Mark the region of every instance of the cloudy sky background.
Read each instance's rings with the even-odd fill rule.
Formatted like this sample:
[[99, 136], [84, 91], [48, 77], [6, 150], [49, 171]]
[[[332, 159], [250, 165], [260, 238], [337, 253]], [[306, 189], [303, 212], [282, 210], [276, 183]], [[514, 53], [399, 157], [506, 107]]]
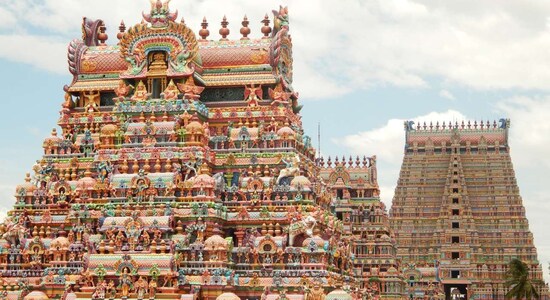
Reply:
[[[289, 6], [294, 47], [295, 86], [304, 105], [303, 120], [307, 133], [316, 139], [317, 124], [321, 123], [323, 155], [377, 155], [379, 159], [379, 181], [384, 202], [390, 206], [403, 154], [404, 138], [403, 121], [407, 119], [426, 121], [497, 120], [503, 116], [511, 119], [510, 141], [512, 158], [531, 228], [547, 280], [550, 257], [550, 233], [548, 229], [550, 182], [550, 18], [550, 1], [480, 1], [466, 0], [430, 1], [412, 0], [273, 1], [241, 0], [235, 1], [193, 0], [172, 0], [171, 8], [178, 10], [189, 26], [197, 32], [203, 16], [208, 18], [211, 39], [218, 39], [219, 23], [225, 13], [230, 23], [230, 38], [238, 38], [241, 19], [246, 13], [251, 23], [252, 37], [260, 37], [261, 18], [281, 3]], [[142, 10], [148, 10], [148, 0], [26, 0], [14, 1], [0, 0], [0, 87], [3, 108], [0, 120], [0, 217], [13, 205], [15, 188], [42, 153], [41, 143], [55, 125], [63, 95], [62, 86], [70, 82], [66, 59], [66, 46], [70, 40], [81, 36], [80, 28], [82, 16], [103, 19], [107, 24], [110, 43], [116, 43], [117, 28], [122, 18], [128, 26], [140, 22]]]

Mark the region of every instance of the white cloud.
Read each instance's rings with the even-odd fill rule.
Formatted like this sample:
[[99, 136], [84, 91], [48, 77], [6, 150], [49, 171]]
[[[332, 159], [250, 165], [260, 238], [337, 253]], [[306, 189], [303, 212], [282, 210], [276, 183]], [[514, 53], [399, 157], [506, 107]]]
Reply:
[[541, 168], [550, 169], [550, 138], [550, 122], [549, 118], [550, 114], [550, 95], [542, 97], [531, 97], [521, 96], [503, 100], [496, 105], [496, 110], [511, 118], [510, 142], [515, 165], [522, 168]]
[[[550, 260], [550, 234], [547, 221], [550, 210], [548, 199], [550, 188], [547, 181], [550, 170], [550, 122], [548, 118], [550, 114], [550, 96], [538, 97], [527, 97], [521, 96], [500, 101], [494, 106], [497, 112], [511, 119], [511, 125], [509, 138], [512, 159], [516, 176], [531, 229], [534, 235], [540, 261], [543, 265], [543, 272], [547, 281], [550, 280], [547, 270], [547, 264]], [[366, 148], [370, 153], [376, 153], [378, 157], [378, 173], [382, 199], [390, 207], [402, 160], [405, 135], [403, 119], [391, 119], [384, 126], [344, 137], [335, 141], [346, 146], [352, 154], [364, 153]], [[451, 110], [444, 112], [433, 112], [422, 116], [411, 118], [417, 123], [426, 121], [460, 121], [469, 119], [465, 115], [457, 111]]]
[[[364, 154], [366, 150], [377, 155], [379, 178], [379, 182], [382, 200], [389, 206], [391, 203], [403, 156], [404, 143], [405, 139], [404, 122], [407, 120], [401, 119], [390, 119], [384, 126], [370, 130], [347, 136], [334, 140], [334, 142], [341, 144], [348, 148], [350, 153], [354, 155]], [[431, 112], [427, 114], [409, 119], [416, 123], [430, 121], [447, 121], [466, 120], [466, 115], [452, 109], [445, 112]]]
[[52, 37], [25, 35], [14, 34], [12, 35], [0, 35], [0, 57], [8, 60], [32, 65], [36, 67], [60, 74], [69, 74], [66, 55], [66, 50], [68, 43], [58, 41], [58, 37]]
[[2, 7], [0, 7], [0, 21], [1, 19], [0, 25], [0, 29], [7, 29], [13, 27], [16, 23], [16, 19], [12, 12], [9, 11]]
[[[290, 8], [290, 24], [294, 47], [295, 84], [303, 99], [329, 98], [340, 96], [355, 90], [383, 86], [430, 88], [431, 78], [441, 79], [449, 87], [455, 86], [484, 90], [536, 89], [550, 91], [550, 74], [546, 62], [550, 61], [550, 29], [549, 25], [550, 2], [541, 0], [495, 2], [471, 0], [454, 1], [412, 0], [344, 0], [328, 5], [323, 1], [282, 0]], [[116, 35], [121, 18], [129, 26], [139, 22], [142, 10], [148, 10], [148, 0], [95, 0], [92, 5], [87, 0], [21, 0], [2, 3], [0, 10], [0, 58], [28, 64], [60, 74], [67, 74], [66, 46], [71, 39], [80, 37], [81, 16], [103, 19], [107, 26], [111, 44], [117, 43]], [[510, 138], [513, 159], [520, 187], [528, 186], [523, 195], [539, 250], [550, 249], [550, 232], [546, 233], [544, 221], [550, 213], [550, 208], [545, 198], [550, 192], [545, 181], [550, 170], [550, 122], [546, 119], [550, 114], [550, 97], [518, 97], [501, 102], [494, 108], [512, 119]], [[280, 0], [263, 1], [260, 6], [257, 0], [234, 0], [228, 6], [212, 0], [172, 1], [172, 9], [177, 9], [188, 25], [197, 33], [204, 15], [209, 20], [210, 39], [219, 39], [218, 31], [223, 14], [228, 16], [231, 40], [239, 38], [240, 21], [245, 13], [249, 17], [253, 37], [260, 37], [260, 21], [265, 14], [278, 7]], [[382, 195], [385, 202], [390, 205], [401, 161], [404, 141], [403, 119], [391, 119], [384, 126], [338, 139], [355, 154], [365, 153], [365, 149], [378, 154]], [[412, 120], [465, 120], [464, 114], [454, 111], [428, 113]], [[13, 187], [0, 186], [0, 199], [12, 199]], [[441, 97], [451, 99], [455, 96], [444, 88], [440, 93]], [[550, 253], [541, 255], [543, 263], [550, 260]]]
[[2, 223], [7, 214], [8, 211], [12, 209], [12, 208], [15, 203], [14, 197], [15, 191], [15, 186], [9, 185], [2, 185], [4, 184], [0, 185], [0, 199], [2, 200], [0, 206], [0, 223]]
[[455, 98], [453, 94], [449, 91], [445, 89], [444, 89], [440, 91], [439, 94], [440, 97], [451, 100], [455, 100]]
[[[282, 3], [290, 7], [291, 31], [294, 38], [296, 87], [304, 99], [335, 97], [354, 90], [380, 85], [420, 88], [428, 87], [431, 78], [439, 78], [446, 82], [476, 89], [506, 89], [516, 88], [549, 90], [550, 73], [542, 62], [550, 60], [550, 30], [547, 25], [550, 3], [542, 0], [531, 0], [520, 4], [495, 2], [461, 1], [459, 6], [455, 1], [405, 0], [344, 0], [332, 5], [325, 5], [319, 0], [316, 5], [310, 1], [287, 0]], [[11, 50], [1, 52], [1, 57], [33, 64], [41, 68], [57, 72], [66, 71], [65, 50], [59, 51], [61, 43], [64, 47], [71, 39], [80, 37], [81, 16], [101, 18], [106, 22], [111, 43], [115, 43], [117, 28], [122, 18], [128, 26], [140, 22], [142, 10], [148, 10], [149, 1], [121, 0], [96, 0], [92, 6], [85, 0], [45, 0], [41, 2], [23, 0], [7, 4], [3, 10], [10, 22], [17, 19], [17, 26], [33, 32], [38, 28], [54, 37], [20, 36], [3, 36], [2, 45], [11, 44]], [[231, 31], [230, 38], [238, 38], [242, 15], [248, 14], [253, 37], [260, 36], [260, 21], [266, 12], [278, 7], [280, 0], [263, 1], [261, 6], [254, 0], [237, 0], [228, 5], [219, 5], [219, 1], [209, 0], [196, 1], [171, 1], [172, 9], [177, 9], [192, 29], [198, 31], [202, 16], [206, 15], [210, 25], [211, 39], [218, 39], [219, 23], [224, 14], [228, 16]], [[34, 58], [21, 52], [30, 42], [35, 49], [47, 49]], [[53, 40], [55, 45], [47, 45]]]
[[550, 281], [547, 267], [550, 260], [550, 234], [547, 221], [550, 214], [550, 205], [549, 201], [550, 189], [548, 182], [550, 170], [550, 122], [548, 118], [550, 114], [550, 95], [535, 97], [520, 96], [500, 101], [496, 106], [496, 110], [511, 119], [511, 124], [509, 141], [511, 149], [511, 154], [517, 179], [532, 232], [533, 232], [538, 250], [540, 262], [544, 265], [544, 273], [547, 281]]

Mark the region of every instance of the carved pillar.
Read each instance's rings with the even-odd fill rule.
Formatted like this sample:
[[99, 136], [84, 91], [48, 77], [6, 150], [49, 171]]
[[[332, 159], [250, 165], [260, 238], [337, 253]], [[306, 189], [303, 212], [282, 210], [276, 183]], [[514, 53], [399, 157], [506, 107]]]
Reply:
[[235, 235], [237, 238], [237, 245], [238, 247], [242, 246], [242, 242], [245, 234], [245, 232], [244, 228], [241, 227], [240, 229], [239, 227], [237, 231], [235, 231]]

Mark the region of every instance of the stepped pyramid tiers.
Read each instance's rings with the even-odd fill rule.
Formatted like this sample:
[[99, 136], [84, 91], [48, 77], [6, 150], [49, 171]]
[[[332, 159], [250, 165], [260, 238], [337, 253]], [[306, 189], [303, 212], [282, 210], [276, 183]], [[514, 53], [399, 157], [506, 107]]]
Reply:
[[[355, 228], [347, 221], [342, 223], [332, 211], [330, 188], [321, 181], [310, 138], [303, 134], [297, 93], [292, 89], [292, 48], [286, 7], [275, 11], [274, 27], [267, 16], [262, 21], [261, 38], [251, 38], [248, 18], [244, 18], [238, 39], [229, 41], [228, 18], [221, 21], [220, 40], [209, 40], [208, 22], [205, 18], [197, 35], [168, 8], [168, 1], [153, 0], [143, 22], [127, 29], [124, 23], [119, 24], [118, 45], [108, 45], [104, 21], [83, 19], [83, 40], [73, 40], [68, 48], [69, 69], [74, 79], [66, 88], [58, 126], [43, 143], [44, 155], [16, 191], [16, 204], [0, 230], [1, 285], [9, 299], [174, 299], [349, 299], [366, 293], [364, 276], [378, 275], [382, 285], [376, 284], [377, 292], [395, 294], [399, 288], [397, 267], [381, 204], [378, 200], [373, 166], [358, 168], [368, 177], [353, 179], [347, 190], [353, 197], [340, 208], [346, 212], [372, 210], [373, 225]], [[365, 245], [350, 240], [360, 232], [368, 237]], [[367, 251], [381, 257], [368, 261]], [[341, 182], [334, 181], [339, 192]]]
[[[442, 123], [415, 125], [413, 121], [405, 123], [406, 137], [405, 154], [390, 214], [392, 228], [395, 230], [399, 257], [404, 265], [403, 273], [409, 287], [408, 294], [423, 299], [423, 295], [444, 291], [448, 296], [452, 293], [461, 294], [468, 299], [503, 299], [506, 292], [503, 282], [509, 261], [514, 258], [520, 259], [530, 267], [531, 279], [542, 279], [542, 271], [539, 263], [512, 165], [508, 140], [509, 120], [501, 119], [498, 123], [480, 122]], [[547, 287], [539, 286], [540, 292], [544, 299], [549, 296]]]
[[402, 299], [404, 287], [404, 282], [399, 269], [399, 262], [396, 257], [395, 237], [389, 226], [389, 222], [384, 203], [380, 201], [377, 177], [376, 156], [361, 159], [357, 157], [354, 161], [351, 157], [347, 160], [343, 157], [340, 161], [337, 157], [333, 163], [330, 157], [326, 163], [322, 158], [320, 162], [321, 170], [321, 179], [331, 187], [332, 196], [336, 214], [343, 222], [345, 234], [350, 237], [354, 276], [358, 279], [358, 285], [373, 297], [381, 296], [385, 299]]

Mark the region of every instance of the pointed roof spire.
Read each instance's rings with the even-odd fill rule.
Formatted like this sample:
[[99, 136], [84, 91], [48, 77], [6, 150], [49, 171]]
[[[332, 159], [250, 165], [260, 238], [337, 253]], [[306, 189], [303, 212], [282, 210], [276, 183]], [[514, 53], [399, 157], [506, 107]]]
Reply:
[[221, 23], [222, 28], [220, 28], [219, 33], [222, 37], [220, 40], [221, 41], [226, 41], [228, 40], [227, 37], [229, 35], [230, 31], [227, 27], [229, 23], [227, 20], [226, 16], [224, 14], [224, 16]]
[[210, 33], [208, 29], [207, 30], [208, 24], [206, 17], [203, 17], [203, 22], [202, 20], [201, 27], [202, 27], [199, 31], [199, 35], [201, 36], [202, 40], [206, 40]]
[[260, 22], [264, 24], [261, 29], [262, 34], [264, 34], [264, 37], [262, 38], [269, 38], [269, 34], [271, 33], [272, 29], [269, 25], [270, 23], [269, 17], [267, 13], [264, 18], [264, 19]]
[[121, 40], [126, 30], [126, 26], [123, 20], [122, 20], [119, 26], [119, 34], [118, 32], [117, 37], [120, 41]]
[[249, 27], [248, 28], [249, 22], [247, 16], [245, 15], [242, 22], [241, 23], [243, 27], [240, 29], [240, 33], [244, 36], [240, 39], [243, 40], [249, 40], [248, 35], [249, 35], [251, 31]]

